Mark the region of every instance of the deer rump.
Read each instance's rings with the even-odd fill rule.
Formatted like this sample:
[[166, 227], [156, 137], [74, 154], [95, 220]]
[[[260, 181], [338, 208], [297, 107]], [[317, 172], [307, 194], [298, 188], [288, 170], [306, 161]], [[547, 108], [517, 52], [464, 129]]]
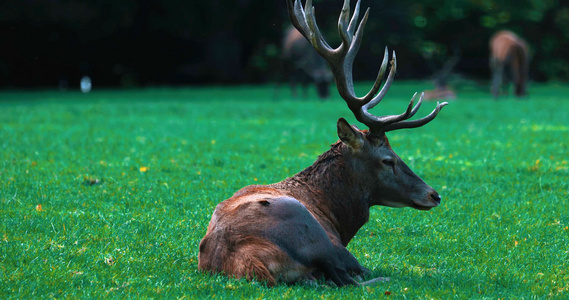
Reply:
[[208, 228], [208, 233], [200, 243], [199, 262], [199, 269], [230, 274], [238, 278], [254, 279], [265, 282], [270, 286], [280, 282], [291, 284], [301, 282], [311, 282], [322, 276], [339, 286], [358, 284], [348, 273], [359, 274], [367, 272], [343, 246], [334, 246], [323, 227], [301, 202], [275, 189], [258, 186], [249, 186], [239, 191], [231, 198], [221, 203], [216, 207]]

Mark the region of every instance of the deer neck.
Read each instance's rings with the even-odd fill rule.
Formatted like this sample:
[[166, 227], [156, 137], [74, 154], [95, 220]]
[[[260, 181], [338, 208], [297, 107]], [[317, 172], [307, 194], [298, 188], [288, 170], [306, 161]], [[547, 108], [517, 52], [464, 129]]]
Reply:
[[276, 184], [279, 188], [284, 189], [290, 194], [304, 204], [307, 208], [318, 220], [328, 232], [336, 235], [345, 247], [358, 231], [369, 220], [369, 209], [370, 205], [368, 199], [369, 192], [366, 192], [364, 187], [358, 184], [357, 175], [351, 168], [343, 153], [345, 145], [339, 142], [332, 145], [331, 149], [319, 156], [314, 164], [294, 176]]

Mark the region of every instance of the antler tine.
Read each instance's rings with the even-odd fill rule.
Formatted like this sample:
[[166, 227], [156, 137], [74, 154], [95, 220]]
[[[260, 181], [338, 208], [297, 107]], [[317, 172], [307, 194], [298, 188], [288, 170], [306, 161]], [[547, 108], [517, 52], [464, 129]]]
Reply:
[[382, 129], [383, 132], [386, 132], [399, 129], [410, 128], [415, 128], [420, 127], [426, 124], [435, 118], [444, 106], [448, 105], [448, 102], [438, 103], [437, 101], [437, 105], [433, 111], [428, 115], [420, 119], [408, 121], [402, 121], [389, 124]]
[[327, 58], [327, 53], [331, 51], [331, 47], [324, 40], [317, 26], [314, 15], [314, 8], [312, 7], [311, 0], [307, 0], [306, 4], [306, 8], [303, 8], [301, 3], [297, 0], [292, 4], [291, 0], [287, 0], [287, 7], [290, 19], [292, 23], [299, 31], [314, 47], [323, 57]]
[[[422, 103], [424, 95], [424, 92], [422, 92], [416, 106], [413, 109], [409, 115], [408, 119], [409, 118], [415, 115], [415, 114], [419, 109]], [[410, 107], [411, 106], [415, 97], [417, 93], [415, 93], [410, 103]]]
[[317, 25], [315, 18], [311, 0], [307, 0], [304, 8], [299, 0], [295, 0], [293, 5], [292, 0], [287, 0], [287, 7], [292, 24], [308, 39], [321, 56], [327, 60], [334, 75], [339, 93], [354, 113], [364, 104], [369, 101], [375, 92], [370, 96], [362, 98], [358, 98], [355, 94], [353, 88], [352, 63], [361, 42], [362, 29], [367, 19], [368, 11], [360, 23], [354, 38], [352, 33], [359, 14], [359, 0], [349, 25], [347, 25], [350, 11], [349, 6], [349, 0], [345, 0], [339, 22], [338, 28], [343, 42], [335, 49], [330, 47], [323, 38]]
[[[332, 49], [325, 40], [322, 35], [319, 29], [315, 19], [314, 6], [308, 9], [308, 5], [306, 8], [307, 23], [309, 28], [309, 33], [311, 38], [309, 40], [313, 46], [314, 46], [321, 56], [325, 57], [332, 57], [333, 51]], [[307, 0], [310, 1], [312, 0]]]
[[[291, 0], [287, 0], [287, 7], [292, 24], [308, 39], [321, 56], [327, 60], [334, 75], [338, 90], [343, 99], [347, 102], [348, 106], [354, 110], [362, 106], [361, 100], [354, 95], [351, 69], [343, 68], [346, 64], [346, 54], [349, 50], [351, 44], [353, 44], [353, 40], [344, 33], [342, 37], [343, 41], [341, 45], [334, 49], [329, 46], [323, 38], [317, 26], [313, 10], [311, 6], [312, 0], [306, 0], [306, 8], [303, 8], [299, 0], [295, 0], [294, 5]], [[349, 13], [349, 0], [345, 0], [344, 7], [343, 11], [339, 23], [345, 24], [348, 21], [342, 21]], [[346, 25], [339, 25], [340, 28]]]
[[[354, 109], [359, 109], [359, 106], [369, 101], [377, 91], [377, 88], [370, 97], [370, 93], [372, 93], [373, 89], [367, 95], [362, 98], [358, 98], [355, 94], [353, 86], [353, 72], [352, 74], [354, 60], [360, 47], [363, 34], [363, 30], [367, 21], [369, 14], [369, 7], [367, 10], [358, 27], [357, 28], [355, 38], [353, 34], [355, 23], [357, 20], [357, 16], [359, 13], [359, 7], [360, 1], [358, 0], [355, 11], [347, 32], [351, 37], [351, 42], [348, 49], [344, 59], [343, 67], [343, 71], [345, 75], [346, 83], [346, 87], [349, 91], [349, 93], [353, 98], [357, 99], [356, 104], [358, 106], [354, 105]], [[357, 112], [353, 110], [354, 114]], [[345, 48], [341, 50], [345, 50]]]
[[[424, 93], [422, 92], [416, 105], [414, 107], [414, 103], [417, 93], [415, 93], [412, 98], [405, 112], [401, 114], [397, 115], [386, 116], [380, 117], [376, 117], [380, 127], [384, 127], [389, 124], [397, 122], [411, 118], [417, 112], [421, 105], [423, 100]], [[365, 112], [370, 114], [367, 111]]]
[[[360, 106], [370, 101], [380, 88], [387, 61], [385, 57], [387, 55], [387, 51], [384, 56], [384, 60], [377, 78], [371, 90], [362, 98], [358, 98], [353, 91], [353, 75], [352, 71], [353, 67], [353, 62], [359, 50], [361, 43], [364, 29], [368, 19], [369, 13], [369, 7], [365, 12], [364, 16], [358, 26], [347, 53], [344, 62], [344, 73], [350, 75], [346, 78], [349, 82], [348, 87], [353, 95], [353, 97], [357, 99]], [[358, 0], [354, 14], [354, 17], [359, 13], [359, 8], [360, 0]], [[350, 27], [355, 24], [356, 19], [352, 18], [352, 22], [350, 23]], [[354, 28], [351, 28], [347, 31], [353, 32]]]
[[356, 28], [356, 24], [359, 16], [360, 6], [360, 0], [358, 0], [355, 7], [354, 12], [351, 19], [350, 23], [348, 27], [348, 31], [349, 35], [353, 36]]
[[[306, 20], [301, 16], [303, 15], [303, 11], [297, 7], [301, 6], [301, 4], [297, 1], [294, 2], [294, 4], [290, 1], [292, 0], [287, 0], [287, 9], [289, 17], [290, 20], [294, 27], [297, 28], [302, 35], [309, 40], [310, 39], [306, 36], [305, 29], [303, 28], [307, 28], [307, 25], [303, 24], [300, 23], [300, 19], [301, 20]], [[296, 14], [300, 12], [301, 14], [299, 15]]]
[[[382, 60], [382, 63], [378, 72], [378, 74], [370, 91], [364, 97], [364, 99], [368, 99], [368, 101], [374, 97], [380, 89], [381, 85], [389, 60], [388, 51], [387, 47], [385, 47], [384, 56]], [[373, 103], [367, 108], [369, 109], [373, 108], [379, 101], [375, 102], [377, 103]]]
[[[379, 93], [364, 106], [366, 111], [376, 106], [383, 99], [390, 87], [393, 81], [394, 77], [396, 73], [397, 65], [397, 61], [395, 51], [393, 51], [390, 71], [387, 79], [384, 85]], [[387, 46], [386, 48], [386, 52], [384, 55], [384, 60], [380, 69], [377, 80], [372, 89], [375, 88], [379, 89], [385, 68], [384, 64], [387, 57]], [[378, 91], [376, 90], [373, 94], [369, 93], [365, 96], [373, 95]]]
[[[351, 32], [350, 29], [353, 31], [352, 24], [356, 22], [358, 17], [355, 13], [359, 14], [359, 9], [356, 9], [353, 16], [350, 21], [350, 0], [345, 0], [339, 17], [338, 24], [338, 31], [340, 35], [343, 42], [342, 43], [339, 48], [339, 52], [343, 53], [349, 50], [352, 43], [353, 37], [353, 32]], [[357, 1], [356, 7], [359, 6], [360, 0]]]

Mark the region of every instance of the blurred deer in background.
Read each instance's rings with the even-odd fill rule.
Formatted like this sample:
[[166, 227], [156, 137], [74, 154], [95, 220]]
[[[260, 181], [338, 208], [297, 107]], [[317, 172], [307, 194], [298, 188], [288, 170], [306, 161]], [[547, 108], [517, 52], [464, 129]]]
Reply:
[[526, 87], [528, 78], [529, 60], [529, 56], [527, 43], [521, 38], [512, 32], [504, 30], [494, 34], [490, 40], [490, 66], [492, 75], [491, 92], [494, 97], [498, 97], [503, 83], [506, 90], [509, 81], [513, 80], [515, 87], [514, 93], [518, 97], [526, 96]]
[[290, 178], [275, 184], [246, 186], [230, 198], [218, 204], [213, 214], [206, 233], [199, 246], [198, 265], [200, 270], [213, 273], [222, 273], [230, 277], [254, 279], [264, 282], [271, 286], [277, 283], [315, 282], [319, 279], [324, 279], [338, 286], [351, 285], [365, 285], [388, 280], [380, 277], [361, 283], [354, 278], [370, 274], [345, 247], [368, 220], [371, 206], [410, 207], [421, 210], [428, 210], [439, 205], [442, 197], [413, 172], [392, 149], [385, 134], [394, 130], [420, 127], [433, 120], [446, 103], [440, 103], [427, 117], [408, 121], [420, 108], [422, 96], [414, 106], [417, 94], [413, 96], [405, 112], [398, 115], [377, 116], [368, 112], [383, 99], [392, 83], [396, 70], [396, 58], [393, 52], [390, 71], [384, 86], [380, 89], [389, 58], [386, 50], [377, 78], [369, 92], [364, 97], [357, 97], [354, 92], [352, 65], [361, 42], [364, 28], [368, 18], [369, 8], [357, 26], [360, 2], [357, 3], [351, 21], [349, 0], [344, 2], [338, 26], [342, 42], [338, 48], [332, 49], [323, 38], [316, 24], [311, 0], [306, 0], [306, 10], [299, 1], [287, 0], [289, 15], [293, 24], [311, 43], [330, 65], [339, 92], [358, 121], [366, 125], [370, 130], [359, 130], [341, 117], [337, 123], [338, 140], [308, 168]]
[[309, 41], [305, 39], [303, 35], [292, 26], [287, 32], [283, 41], [281, 58], [283, 65], [281, 72], [285, 72], [289, 80], [293, 97], [297, 97], [296, 90], [296, 84], [301, 83], [303, 96], [305, 99], [307, 95], [308, 84], [314, 82], [318, 96], [322, 99], [326, 99], [330, 96], [329, 87], [332, 80], [332, 74], [325, 60], [314, 50]]
[[434, 84], [435, 88], [432, 90], [428, 90], [424, 91], [424, 99], [428, 101], [429, 100], [450, 99], [456, 99], [456, 95], [454, 91], [449, 87], [449, 78], [453, 69], [457, 65], [460, 60], [460, 48], [457, 42], [453, 47], [453, 55], [445, 61], [441, 68], [439, 70], [433, 61], [432, 53], [423, 53], [428, 65], [434, 74]]

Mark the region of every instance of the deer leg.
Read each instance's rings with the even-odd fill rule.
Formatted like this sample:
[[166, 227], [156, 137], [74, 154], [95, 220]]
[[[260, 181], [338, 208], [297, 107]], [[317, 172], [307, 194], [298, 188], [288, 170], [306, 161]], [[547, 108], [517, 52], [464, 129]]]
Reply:
[[296, 84], [297, 78], [295, 77], [299, 76], [295, 73], [297, 73], [296, 69], [293, 74], [290, 78], [289, 81], [292, 97], [295, 98], [297, 97], [296, 88]]
[[[360, 265], [356, 258], [342, 245], [338, 246], [336, 244], [335, 248], [341, 261], [344, 265], [348, 273], [351, 277], [349, 278], [355, 278], [361, 281], [365, 276], [369, 276], [372, 272], [370, 270]], [[390, 281], [390, 277], [378, 277], [367, 281], [356, 284], [359, 285], [372, 285], [377, 283]]]
[[342, 263], [345, 267], [348, 273], [354, 276], [366, 276], [372, 273], [367, 269], [368, 268], [363, 267], [351, 253], [342, 245], [334, 245], [337, 255]]
[[[356, 258], [342, 245], [335, 245], [336, 251], [340, 260], [344, 265], [349, 275], [355, 278], [360, 281], [365, 277], [371, 274], [370, 270], [360, 265]], [[390, 277], [378, 277], [367, 281], [359, 283], [359, 285], [372, 285], [377, 283], [390, 281]]]
[[304, 73], [303, 72], [303, 77], [301, 82], [302, 88], [302, 98], [305, 99], [308, 97], [308, 88], [311, 81], [308, 75]]
[[525, 80], [523, 72], [523, 63], [522, 58], [518, 55], [513, 58], [512, 60], [511, 67], [511, 71], [514, 84], [514, 92], [515, 96], [520, 97], [524, 96], [525, 92], [524, 81]]
[[318, 267], [323, 271], [327, 278], [329, 278], [336, 286], [341, 287], [347, 285], [354, 285], [356, 286], [360, 284], [352, 278], [344, 268], [340, 267], [337, 263], [328, 261], [323, 261], [325, 262], [318, 263]]
[[503, 79], [504, 81], [504, 62], [498, 59], [499, 58], [492, 57], [490, 61], [490, 70], [492, 74], [492, 83], [490, 88], [490, 92], [491, 90], [493, 96], [496, 97], [500, 96], [500, 87], [502, 84]]
[[492, 75], [491, 92], [494, 97], [498, 97], [500, 93], [500, 88], [503, 82], [504, 78], [504, 66], [503, 62], [499, 62], [497, 59], [492, 61]]
[[350, 267], [362, 270], [357, 261], [345, 248], [339, 251], [332, 243], [324, 229], [306, 208], [306, 207], [294, 198], [286, 197], [275, 198], [263, 199], [260, 203], [266, 214], [270, 216], [272, 220], [263, 231], [262, 235], [287, 253], [290, 258], [303, 265], [314, 274], [322, 273], [325, 278], [333, 281], [337, 286], [352, 285], [358, 284], [348, 273], [344, 261], [350, 262]]

